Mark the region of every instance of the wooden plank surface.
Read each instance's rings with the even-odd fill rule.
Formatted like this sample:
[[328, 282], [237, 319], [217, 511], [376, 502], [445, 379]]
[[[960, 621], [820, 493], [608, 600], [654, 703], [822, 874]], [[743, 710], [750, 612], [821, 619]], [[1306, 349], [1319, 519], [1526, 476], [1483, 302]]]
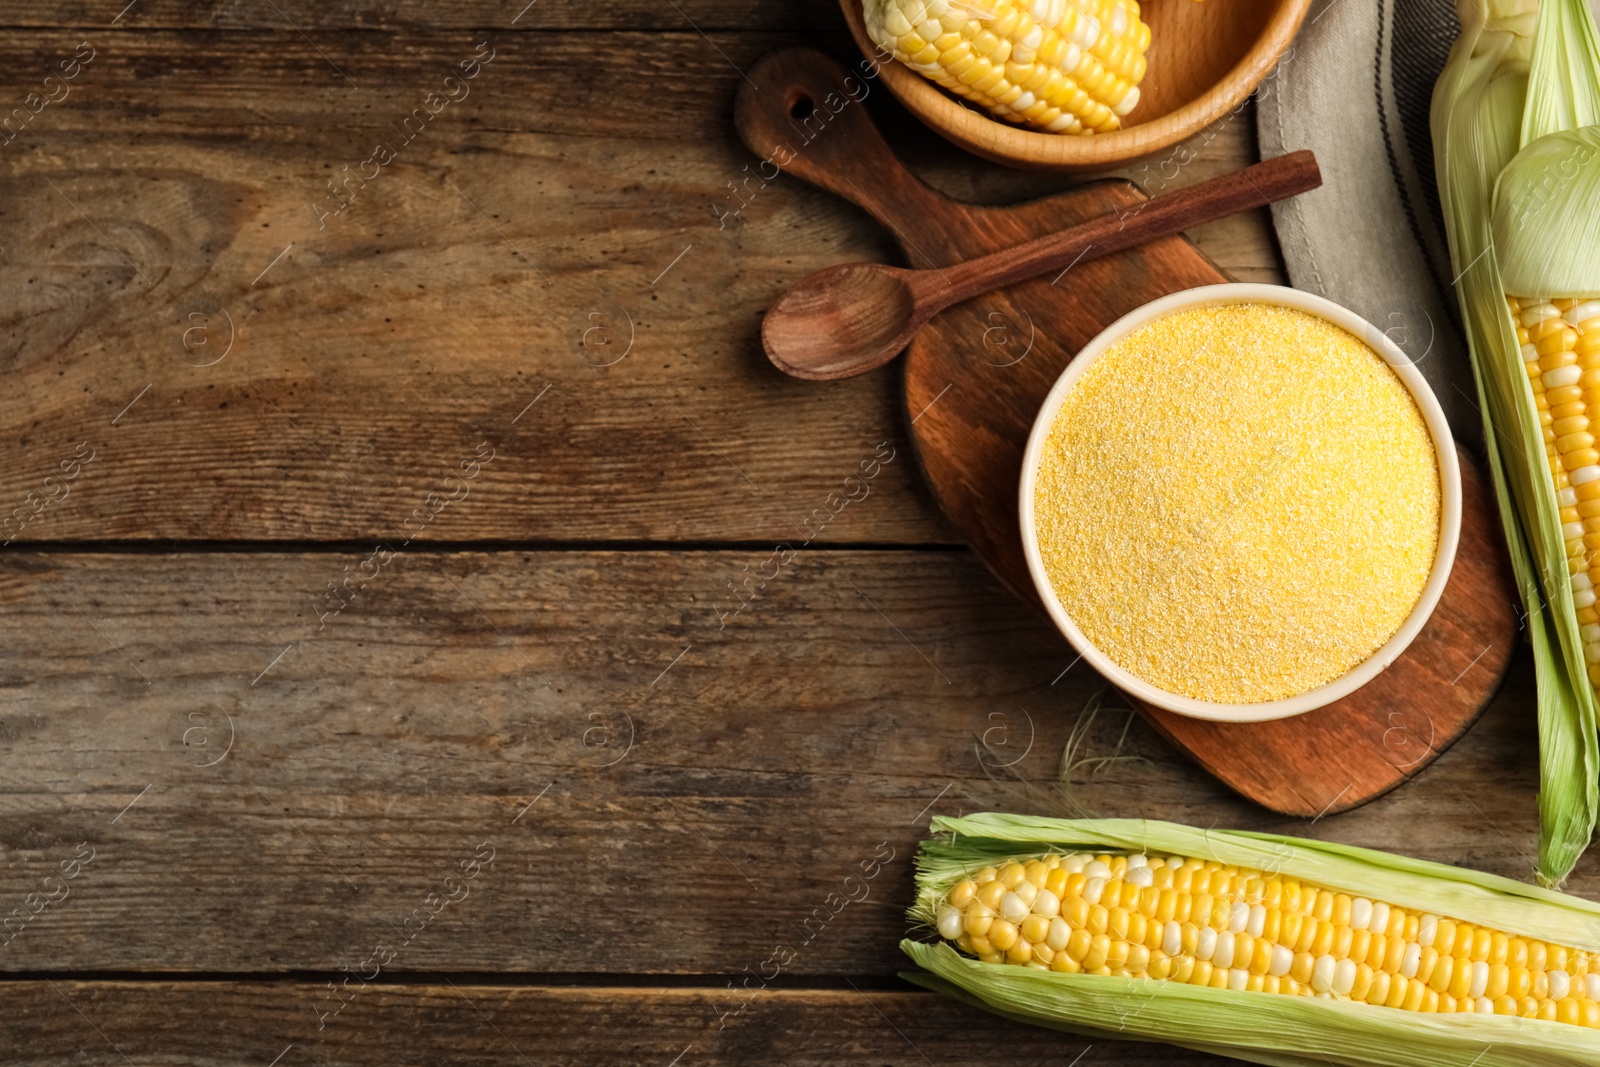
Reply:
[[950, 1067], [992, 1065], [998, 1046], [1019, 1062], [1071, 1064], [1074, 1057], [1138, 1067], [1210, 1067], [1234, 1061], [1148, 1044], [1090, 1042], [1050, 1031], [1009, 1024], [1003, 1038], [996, 1019], [927, 994], [889, 991], [862, 984], [831, 990], [761, 990], [738, 1000], [725, 990], [537, 987], [448, 983], [396, 986], [379, 981], [363, 986], [353, 983], [347, 1007], [319, 1031], [313, 1005], [332, 1004], [326, 984], [177, 983], [25, 982], [8, 987], [8, 1011], [0, 1015], [0, 1045], [39, 1050], [37, 1062], [69, 1062], [87, 1067], [126, 1067], [126, 1063], [180, 1063], [193, 1067], [262, 1067], [278, 1056], [277, 1067], [364, 1065], [523, 1065], [587, 1067], [598, 1064], [710, 1067], [770, 1063], [810, 1067], [830, 1067], [845, 1062]]
[[[462, 101], [444, 110], [371, 184], [341, 187], [351, 204], [337, 217], [328, 178], [354, 171], [442, 76], [440, 66], [474, 54], [471, 34], [436, 31], [389, 39], [352, 34], [346, 59], [368, 88], [352, 90], [298, 37], [263, 50], [248, 34], [126, 33], [97, 51], [62, 104], [48, 106], [1, 152], [0, 281], [18, 297], [0, 313], [0, 422], [11, 445], [0, 454], [0, 499], [16, 509], [81, 442], [104, 450], [69, 495], [21, 530], [21, 540], [389, 538], [441, 479], [484, 440], [505, 446], [471, 502], [415, 533], [421, 539], [783, 541], [879, 440], [904, 441], [894, 371], [824, 387], [782, 379], [761, 357], [755, 332], [761, 310], [790, 281], [836, 260], [893, 257], [883, 234], [852, 207], [785, 177], [762, 187], [736, 216], [733, 183], [753, 161], [727, 121], [738, 75], [715, 51], [743, 67], [786, 38], [773, 34], [690, 35], [570, 33], [508, 39]], [[927, 133], [912, 131], [885, 92], [868, 98], [894, 125], [912, 163], [958, 197], [1007, 201], [1061, 185], [973, 166]], [[906, 464], [886, 470], [872, 518], [828, 525], [819, 542], [953, 542]], [[1274, 274], [1263, 212], [1199, 231], [1201, 247], [1248, 278]], [[29, 68], [35, 56], [71, 55], [75, 34], [0, 32], [0, 70]], [[1228, 123], [1179, 179], [1186, 182], [1232, 166], [1253, 151], [1247, 122]], [[651, 107], [623, 106], [608, 89], [648, 73]], [[576, 91], [564, 68], [575, 65], [591, 74]]]
[[[1061, 810], [1048, 788], [1073, 723], [1101, 684], [967, 553], [875, 551], [801, 554], [746, 611], [719, 628], [713, 609], [726, 579], [762, 565], [766, 552], [404, 553], [320, 631], [312, 601], [359, 553], [20, 554], [6, 557], [0, 579], [9, 627], [0, 826], [5, 827], [4, 915], [82, 842], [97, 851], [70, 893], [9, 941], [2, 966], [11, 971], [334, 972], [401, 938], [394, 971], [727, 975], [768, 957], [773, 943], [810, 933], [792, 974], [888, 976], [898, 968], [913, 849], [931, 814], [989, 809]], [[1537, 831], [1529, 672], [1520, 663], [1512, 683], [1465, 739], [1406, 787], [1353, 813], [1312, 822], [1275, 817], [1228, 794], [1139, 723], [1129, 729], [1126, 761], [1079, 785], [1083, 801], [1102, 813], [1314, 835], [1526, 877]], [[407, 917], [486, 841], [495, 858], [435, 928], [410, 937]], [[819, 933], [805, 922], [880, 847], [890, 852], [861, 903], [841, 909]], [[1127, 713], [1105, 712], [1077, 757], [1112, 755]], [[1572, 882], [1577, 892], [1600, 891], [1600, 868], [1586, 860]], [[996, 752], [981, 764], [973, 746], [986, 735]]]
[[[759, 311], [790, 281], [833, 261], [894, 257], [889, 239], [854, 208], [786, 178], [733, 193], [752, 161], [728, 122], [741, 72], [772, 47], [809, 43], [852, 56], [832, 0], [367, 3], [23, 0], [0, 11], [0, 104], [17, 108], [82, 40], [96, 49], [62, 101], [45, 106], [0, 152], [0, 500], [30, 516], [0, 561], [0, 918], [24, 909], [0, 937], [0, 1063], [385, 1064], [989, 1063], [996, 1047], [1033, 1062], [1220, 1064], [1152, 1045], [1103, 1046], [1001, 1022], [898, 984], [911, 851], [933, 812], [1062, 809], [1053, 784], [1063, 745], [1102, 684], [957, 544], [910, 465], [895, 373], [820, 388], [779, 379], [755, 345]], [[1531, 675], [1520, 658], [1503, 694], [1469, 736], [1406, 788], [1357, 812], [1309, 822], [1274, 817], [1233, 797], [1116, 707], [1099, 712], [1076, 756], [1130, 758], [1075, 773], [1074, 797], [1103, 813], [1305, 833], [1526, 876], [1536, 828]], [[865, 104], [907, 163], [951, 196], [997, 204], [1059, 191], [1065, 180], [1011, 173], [961, 157], [878, 91]], [[334, 217], [328, 191], [486, 39], [495, 58]], [[1249, 111], [1129, 175], [1154, 190], [1232, 170], [1256, 156]], [[1283, 281], [1265, 212], [1192, 232], [1208, 256], [1242, 280]], [[828, 495], [880, 445], [896, 451], [863, 498], [835, 510]], [[728, 989], [784, 943], [794, 963], [743, 1006]], [[833, 912], [829, 894], [878, 856], [867, 897]], [[815, 544], [772, 572], [776, 542]], [[1586, 860], [1572, 887], [1600, 892], [1600, 870]], [[43, 879], [74, 871], [57, 901]]]
[[46, 29], [64, 26], [101, 27], [114, 25], [119, 32], [179, 28], [295, 32], [295, 26], [303, 30], [356, 30], [402, 32], [431, 28], [496, 29], [534, 33], [551, 29], [628, 30], [648, 29], [667, 32], [784, 30], [797, 34], [814, 33], [820, 24], [834, 25], [838, 18], [837, 5], [821, 0], [677, 0], [669, 5], [646, 0], [608, 0], [604, 3], [587, 3], [582, 0], [387, 0], [275, 0], [273, 5], [230, 0], [221, 4], [204, 0], [140, 0], [131, 5], [125, 0], [12, 0], [0, 17], [0, 26]]

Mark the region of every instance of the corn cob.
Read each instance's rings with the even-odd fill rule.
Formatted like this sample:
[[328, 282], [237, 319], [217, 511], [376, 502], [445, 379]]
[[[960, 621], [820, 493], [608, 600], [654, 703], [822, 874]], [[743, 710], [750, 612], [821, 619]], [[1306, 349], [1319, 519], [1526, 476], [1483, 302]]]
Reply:
[[1512, 1015], [1600, 1028], [1600, 956], [1404, 908], [1253, 869], [1190, 857], [1055, 852], [1024, 856], [984, 867], [954, 885], [936, 913], [940, 935], [986, 963], [1023, 965], [1062, 973], [1158, 979], [1233, 991], [1330, 996], [1413, 1011]]
[[864, 22], [874, 43], [934, 82], [1007, 120], [1054, 132], [1084, 134], [1114, 131], [1138, 103], [1150, 37], [1149, 27], [1140, 20], [1137, 0], [864, 0]]
[[1600, 40], [1585, 0], [1460, 0], [1462, 31], [1434, 93], [1431, 117], [1439, 188], [1502, 520], [1526, 617], [1537, 680], [1541, 764], [1539, 878], [1559, 886], [1586, 847], [1600, 815], [1600, 745], [1597, 741], [1600, 627], [1595, 601], [1600, 543], [1600, 455], [1590, 417], [1600, 399], [1599, 263], [1592, 252], [1600, 229], [1600, 189], [1595, 185], [1600, 97]]
[[1135, 820], [1062, 820], [986, 814], [933, 821], [948, 836], [925, 843], [918, 857], [916, 920], [936, 927], [940, 943], [903, 942], [903, 949], [927, 971], [905, 977], [1006, 1015], [1092, 1035], [1155, 1039], [1286, 1067], [1315, 1064], [1453, 1067], [1578, 1067], [1600, 1059], [1600, 907], [1565, 895], [1466, 870], [1321, 842]]
[[1507, 298], [1522, 356], [1525, 361], [1545, 445], [1546, 457], [1558, 500], [1576, 621], [1579, 625], [1590, 685], [1600, 687], [1600, 617], [1595, 610], [1596, 586], [1600, 581], [1600, 451], [1596, 450], [1594, 414], [1600, 414], [1600, 301], [1520, 297]]

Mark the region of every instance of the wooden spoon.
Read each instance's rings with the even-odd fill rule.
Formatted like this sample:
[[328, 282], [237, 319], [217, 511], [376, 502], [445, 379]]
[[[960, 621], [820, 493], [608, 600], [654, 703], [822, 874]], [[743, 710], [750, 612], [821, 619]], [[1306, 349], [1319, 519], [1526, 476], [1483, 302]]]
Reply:
[[762, 325], [763, 346], [771, 362], [790, 376], [811, 380], [833, 380], [865, 373], [891, 361], [935, 314], [956, 303], [1055, 270], [1067, 271], [1077, 262], [1124, 249], [1313, 189], [1322, 184], [1319, 169], [1311, 151], [1298, 151], [1150, 199], [1136, 209], [1103, 217], [943, 269], [907, 269], [872, 263], [843, 264], [815, 272], [788, 290], [768, 309]]

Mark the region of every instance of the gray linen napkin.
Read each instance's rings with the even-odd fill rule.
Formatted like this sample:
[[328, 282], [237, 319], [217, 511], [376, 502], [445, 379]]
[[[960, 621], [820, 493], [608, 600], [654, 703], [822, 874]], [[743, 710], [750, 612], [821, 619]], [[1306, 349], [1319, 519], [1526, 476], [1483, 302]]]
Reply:
[[1453, 0], [1317, 0], [1290, 51], [1257, 94], [1257, 118], [1261, 155], [1268, 157], [1307, 147], [1316, 152], [1324, 177], [1324, 188], [1273, 206], [1274, 221], [1292, 284], [1350, 307], [1392, 338], [1424, 374], [1443, 406], [1457, 437], [1470, 447], [1481, 448], [1482, 426], [1459, 320], [1435, 182], [1428, 115], [1432, 89], [1459, 29]]

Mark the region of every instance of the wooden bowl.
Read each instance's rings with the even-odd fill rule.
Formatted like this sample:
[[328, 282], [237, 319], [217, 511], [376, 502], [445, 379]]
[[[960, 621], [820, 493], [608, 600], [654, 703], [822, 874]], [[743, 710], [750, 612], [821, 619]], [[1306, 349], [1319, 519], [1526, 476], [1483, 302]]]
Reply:
[[[1150, 25], [1152, 37], [1140, 103], [1125, 120], [1131, 125], [1108, 134], [1064, 135], [1026, 129], [999, 120], [957, 98], [899, 62], [881, 60], [881, 78], [893, 94], [920, 119], [951, 142], [992, 161], [1024, 169], [1066, 172], [1109, 169], [1154, 155], [1198, 133], [1243, 103], [1281, 59], [1313, 0], [1143, 0], [1140, 15]], [[855, 40], [867, 57], [882, 58], [866, 31], [861, 0], [840, 0]]]

